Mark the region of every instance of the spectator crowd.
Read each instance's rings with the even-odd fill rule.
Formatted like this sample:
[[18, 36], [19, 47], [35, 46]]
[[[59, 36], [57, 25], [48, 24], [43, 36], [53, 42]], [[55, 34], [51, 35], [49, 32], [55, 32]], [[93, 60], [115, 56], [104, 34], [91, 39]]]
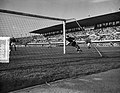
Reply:
[[[106, 34], [106, 36], [101, 39], [104, 40], [116, 40], [120, 39], [120, 34], [115, 34], [116, 32], [120, 32], [120, 26], [113, 26], [115, 27], [110, 27], [95, 29], [89, 29], [82, 31], [73, 32], [69, 33], [71, 32], [67, 33], [73, 36], [80, 35], [85, 35], [86, 33], [90, 35], [98, 33], [96, 34]], [[63, 35], [61, 34], [57, 34], [59, 35], [54, 35], [45, 37], [44, 35], [37, 35], [26, 37], [17, 38], [18, 43], [22, 44], [31, 43], [40, 43], [47, 42], [48, 38], [54, 38], [54, 40], [50, 39], [49, 41], [54, 42], [62, 42], [63, 40]], [[92, 40], [100, 40], [97, 38], [92, 38]]]

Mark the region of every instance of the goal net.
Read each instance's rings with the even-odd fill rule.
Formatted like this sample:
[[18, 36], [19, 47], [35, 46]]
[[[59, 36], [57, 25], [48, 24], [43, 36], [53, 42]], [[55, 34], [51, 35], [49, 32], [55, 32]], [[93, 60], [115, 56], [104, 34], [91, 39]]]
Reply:
[[[51, 52], [46, 52], [47, 50], [46, 51], [45, 47], [49, 47], [49, 43], [47, 38], [45, 37], [46, 33], [42, 32], [44, 34], [41, 34], [39, 30], [38, 34], [30, 33], [30, 32], [44, 28], [45, 28], [56, 25], [60, 24], [64, 24], [62, 28], [61, 29], [62, 31], [65, 30], [65, 19], [56, 18], [54, 17], [50, 17], [38, 15], [25, 13], [13, 11], [0, 9], [0, 38], [5, 38], [9, 37], [9, 40], [8, 38], [10, 44], [7, 44], [8, 47], [11, 47], [9, 48], [7, 48], [6, 53], [8, 53], [10, 56], [10, 61], [16, 60], [17, 56], [21, 59], [29, 55], [30, 52], [37, 52], [37, 50], [41, 52], [41, 55], [45, 53], [49, 53], [48, 54]], [[3, 50], [1, 40], [0, 43], [0, 51], [2, 52]], [[59, 49], [61, 50], [57, 52], [60, 52], [65, 53], [65, 49]], [[3, 57], [1, 52], [0, 55], [1, 53], [0, 60]], [[55, 32], [51, 30], [49, 32], [53, 33]], [[13, 39], [13, 38], [15, 39], [15, 44]], [[42, 52], [44, 49], [44, 53]], [[31, 46], [32, 48], [32, 49], [30, 48]], [[40, 54], [39, 52], [38, 56]], [[40, 48], [41, 46], [41, 50]], [[10, 51], [8, 50], [10, 49]], [[65, 32], [64, 33], [65, 35]], [[65, 38], [64, 39], [65, 41]], [[19, 55], [21, 56], [18, 56]], [[1, 63], [1, 60], [0, 61]]]

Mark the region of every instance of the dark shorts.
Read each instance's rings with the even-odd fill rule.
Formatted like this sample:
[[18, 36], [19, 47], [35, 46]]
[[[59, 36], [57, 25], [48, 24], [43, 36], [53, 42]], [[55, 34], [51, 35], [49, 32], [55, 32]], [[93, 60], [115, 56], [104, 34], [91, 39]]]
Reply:
[[76, 42], [74, 41], [75, 42], [71, 42], [71, 46], [76, 46]]

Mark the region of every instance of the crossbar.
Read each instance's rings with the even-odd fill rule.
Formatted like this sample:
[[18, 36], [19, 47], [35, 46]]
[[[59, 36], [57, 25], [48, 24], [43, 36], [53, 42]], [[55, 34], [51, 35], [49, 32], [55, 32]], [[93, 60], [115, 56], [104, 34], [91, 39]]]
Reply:
[[53, 20], [60, 21], [66, 21], [67, 19], [58, 18], [45, 16], [38, 15], [26, 13], [14, 11], [8, 10], [0, 9], [0, 12], [5, 13], [13, 14], [18, 15], [32, 17], [41, 18]]

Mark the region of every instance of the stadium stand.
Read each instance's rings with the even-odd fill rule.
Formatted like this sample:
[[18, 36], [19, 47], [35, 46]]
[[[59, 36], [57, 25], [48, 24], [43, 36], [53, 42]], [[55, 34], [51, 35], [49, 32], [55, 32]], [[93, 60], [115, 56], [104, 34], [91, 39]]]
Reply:
[[[101, 34], [110, 34], [110, 36], [106, 36], [102, 39], [105, 40], [113, 40], [120, 39], [120, 36], [118, 35], [113, 34], [116, 33], [118, 31], [120, 31], [120, 12], [114, 12], [116, 13], [112, 13], [99, 16], [88, 18], [80, 20], [77, 20], [77, 21], [81, 26], [82, 28], [83, 26], [84, 31], [80, 28], [78, 26], [75, 21], [67, 23], [66, 24], [66, 33], [69, 33], [74, 35], [72, 36], [78, 35], [82, 35], [86, 33], [92, 34], [96, 33]], [[29, 33], [37, 33], [42, 34], [46, 37], [47, 36], [56, 37], [57, 35], [59, 36], [57, 37], [62, 36], [62, 30], [61, 32], [62, 25], [60, 24], [61, 25], [57, 25], [41, 29], [36, 30]], [[98, 40], [97, 38], [93, 38], [93, 40]], [[59, 33], [60, 35], [58, 35]], [[49, 32], [50, 31], [52, 32]]]
[[[94, 29], [103, 28], [109, 27], [118, 26], [120, 25], [120, 12], [114, 12], [116, 13], [112, 13], [99, 16], [89, 18], [78, 20], [77, 21], [81, 26], [82, 27], [84, 28], [89, 27], [93, 27]], [[57, 34], [61, 33], [62, 24], [58, 24], [60, 25], [56, 25], [45, 28], [40, 29], [32, 31], [30, 32], [33, 33], [37, 33], [46, 35], [50, 35]], [[71, 22], [67, 23], [66, 24], [66, 32], [74, 32], [79, 31], [81, 30], [76, 23], [76, 21]]]

